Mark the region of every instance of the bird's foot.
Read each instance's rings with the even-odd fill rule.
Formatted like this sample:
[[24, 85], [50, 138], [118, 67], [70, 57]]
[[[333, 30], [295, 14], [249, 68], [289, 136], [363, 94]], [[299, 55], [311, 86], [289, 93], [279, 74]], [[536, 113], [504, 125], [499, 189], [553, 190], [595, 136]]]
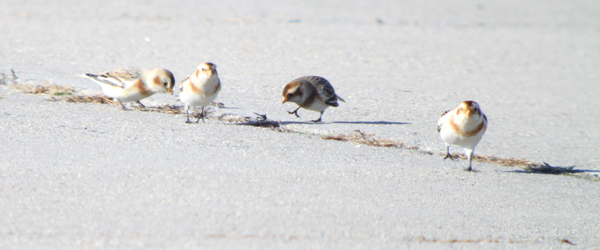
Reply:
[[203, 111], [199, 116], [196, 122], [197, 123], [199, 123], [200, 120], [202, 120], [204, 124], [205, 122], [205, 115]]
[[289, 114], [294, 114], [297, 118], [301, 118], [300, 117], [297, 112], [298, 112], [298, 109], [297, 109], [293, 111], [288, 111]]
[[447, 159], [450, 158], [448, 159], [453, 160], [457, 159], [450, 154], [448, 152], [447, 155], [442, 159]]
[[467, 167], [469, 168], [464, 169], [464, 171], [476, 173], [474, 172], [480, 172], [477, 170], [471, 168], [471, 167]]

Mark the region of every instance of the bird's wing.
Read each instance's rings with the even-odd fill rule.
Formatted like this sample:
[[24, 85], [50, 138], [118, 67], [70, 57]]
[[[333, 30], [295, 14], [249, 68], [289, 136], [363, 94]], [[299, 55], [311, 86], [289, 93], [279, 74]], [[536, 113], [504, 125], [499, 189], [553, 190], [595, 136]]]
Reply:
[[188, 75], [187, 77], [183, 79], [180, 83], [180, 91], [183, 91], [185, 87], [185, 85], [186, 87], [188, 83], [189, 85], [189, 81], [190, 77]]
[[447, 114], [454, 109], [449, 109], [445, 111], [441, 114], [441, 115], [438, 121], [438, 125], [437, 129], [439, 133], [441, 130], [441, 128], [443, 124], [447, 119], [446, 114]]
[[103, 84], [109, 85], [114, 87], [123, 88], [124, 88], [124, 84], [122, 82], [114, 80], [114, 79], [106, 77], [107, 76], [102, 75], [98, 75], [86, 73], [85, 76], [88, 77], [98, 83], [102, 85]]
[[442, 117], [451, 111], [453, 109], [449, 109], [445, 111], [439, 116]]
[[108, 79], [112, 79], [112, 81], [118, 84], [120, 83], [124, 88], [126, 88], [130, 86], [130, 85], [141, 77], [142, 72], [139, 68], [128, 66], [114, 70], [105, 72], [100, 76], [104, 76]]
[[312, 84], [316, 89], [318, 93], [322, 98], [328, 105], [337, 106], [337, 100], [339, 99], [343, 101], [343, 99], [339, 98], [340, 97], [335, 94], [335, 91], [330, 82], [325, 79], [325, 78], [317, 76], [308, 76], [304, 77], [300, 77], [304, 80], [306, 80]]
[[140, 78], [141, 74], [141, 70], [137, 68], [133, 67], [123, 67], [118, 69], [110, 71], [105, 72], [98, 75], [92, 74], [84, 74], [88, 77], [102, 84], [107, 84], [116, 87], [122, 88], [126, 88], [135, 81]]

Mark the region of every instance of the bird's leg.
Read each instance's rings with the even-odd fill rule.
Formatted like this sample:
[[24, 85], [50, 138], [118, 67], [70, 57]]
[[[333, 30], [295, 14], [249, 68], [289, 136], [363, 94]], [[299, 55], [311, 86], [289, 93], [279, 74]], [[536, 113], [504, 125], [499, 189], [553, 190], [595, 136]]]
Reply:
[[471, 151], [468, 155], [469, 161], [469, 166], [466, 170], [465, 168], [465, 171], [473, 171], [472, 168], [472, 164], [473, 152], [474, 152], [472, 149]]
[[116, 100], [118, 104], [120, 104], [123, 109], [124, 110], [128, 110], [124, 105], [119, 99], [114, 98], [114, 100]]
[[319, 119], [315, 120], [312, 120], [312, 122], [318, 123], [316, 122], [321, 122], [321, 120], [322, 116], [324, 112], [323, 110], [320, 114], [320, 115]]
[[201, 118], [203, 121], [203, 123], [205, 123], [204, 116], [205, 116], [204, 113], [204, 106], [202, 106], [201, 109], [200, 119], [199, 117], [198, 120], [195, 122], [198, 123]]
[[138, 100], [137, 103], [143, 108], [147, 108]]
[[189, 118], [189, 110], [190, 106], [188, 105], [186, 105], [186, 115], [187, 119], [186, 123], [192, 123], [192, 122]]
[[295, 114], [297, 118], [301, 118], [300, 117], [297, 112], [300, 108], [299, 106], [296, 110], [292, 111], [288, 111], [289, 114]]
[[447, 146], [447, 155], [442, 159], [446, 159], [451, 158], [449, 159], [454, 160], [454, 156], [453, 158], [449, 152], [449, 146]]

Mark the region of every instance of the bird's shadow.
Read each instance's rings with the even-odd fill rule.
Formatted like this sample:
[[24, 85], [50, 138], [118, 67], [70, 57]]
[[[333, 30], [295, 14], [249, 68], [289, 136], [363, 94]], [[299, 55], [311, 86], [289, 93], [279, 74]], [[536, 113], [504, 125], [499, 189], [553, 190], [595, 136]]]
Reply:
[[565, 171], [557, 171], [553, 172], [539, 171], [531, 171], [520, 169], [519, 170], [515, 170], [503, 171], [504, 172], [512, 173], [529, 174], [539, 174], [554, 175], [558, 175], [568, 173], [599, 173], [600, 171], [598, 170], [579, 169], [575, 170], [576, 169]]
[[222, 106], [224, 107], [219, 107], [219, 109], [231, 109], [240, 110], [244, 108], [236, 107], [232, 107]]
[[307, 121], [309, 122], [303, 121], [281, 121], [279, 122], [281, 125], [298, 124], [317, 124], [315, 125], [323, 124], [327, 124], [325, 123], [317, 122], [313, 122]]
[[401, 125], [412, 124], [410, 123], [404, 122], [400, 122], [382, 121], [335, 121], [331, 123], [346, 124], [362, 124], [381, 125]]
[[294, 124], [310, 124], [317, 125], [338, 124], [361, 124], [380, 125], [401, 125], [412, 124], [410, 123], [399, 122], [381, 121], [344, 121], [322, 122], [300, 121], [282, 121], [279, 123], [283, 125]]

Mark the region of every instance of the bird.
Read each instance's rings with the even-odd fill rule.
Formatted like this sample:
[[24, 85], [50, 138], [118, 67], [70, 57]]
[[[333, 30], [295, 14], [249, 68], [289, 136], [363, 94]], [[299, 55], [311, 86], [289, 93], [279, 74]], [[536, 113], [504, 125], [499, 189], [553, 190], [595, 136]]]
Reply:
[[199, 65], [194, 73], [184, 79], [180, 84], [181, 93], [179, 95], [181, 101], [186, 105], [187, 123], [192, 123], [189, 118], [189, 111], [190, 107], [201, 106], [201, 112], [200, 117], [196, 122], [197, 124], [201, 118], [204, 121], [205, 112], [204, 114], [204, 107], [210, 104], [216, 99], [221, 88], [221, 83], [218, 76], [217, 67], [214, 63], [206, 62]]
[[282, 95], [283, 95], [283, 99], [282, 104], [289, 102], [295, 103], [300, 106], [293, 111], [288, 111], [289, 114], [295, 114], [299, 119], [298, 110], [302, 108], [318, 112], [320, 112], [320, 117], [316, 120], [312, 120], [312, 122], [321, 122], [323, 113], [329, 106], [338, 107], [338, 100], [345, 102], [342, 98], [338, 96], [329, 81], [322, 77], [318, 76], [302, 76], [290, 82], [284, 87]]
[[469, 162], [469, 166], [465, 171], [472, 171], [472, 161], [474, 149], [479, 142], [486, 131], [488, 122], [486, 116], [482, 111], [478, 103], [474, 101], [464, 101], [455, 108], [445, 111], [438, 120], [438, 132], [445, 143], [447, 147], [447, 153], [444, 159], [448, 158], [453, 159], [449, 152], [450, 145], [456, 145], [462, 147], [468, 157]]
[[143, 107], [146, 107], [139, 101], [156, 93], [168, 93], [173, 94], [173, 89], [175, 82], [174, 76], [171, 71], [164, 69], [142, 70], [135, 67], [126, 66], [115, 70], [108, 71], [98, 74], [94, 74], [86, 73], [84, 76], [89, 78], [101, 86], [103, 93], [117, 101], [125, 111], [126, 109], [122, 102], [136, 102]]

